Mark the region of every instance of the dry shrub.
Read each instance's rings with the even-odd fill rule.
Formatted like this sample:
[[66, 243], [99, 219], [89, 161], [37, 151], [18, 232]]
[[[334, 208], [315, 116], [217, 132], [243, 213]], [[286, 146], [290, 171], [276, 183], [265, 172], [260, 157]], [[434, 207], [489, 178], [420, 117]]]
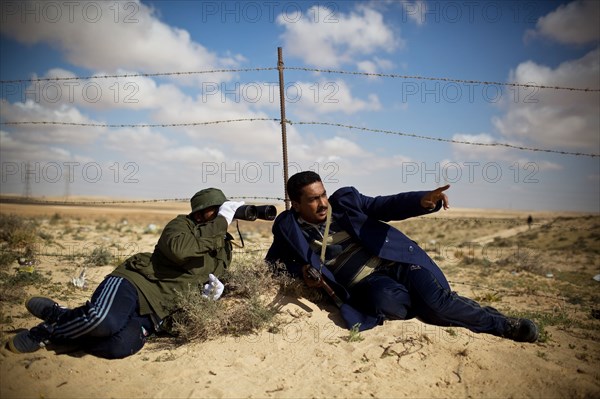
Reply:
[[180, 294], [177, 303], [177, 310], [170, 318], [167, 323], [170, 332], [177, 336], [182, 342], [210, 340], [225, 334], [240, 335], [251, 333], [276, 323], [275, 317], [279, 310], [277, 306], [273, 300], [278, 293], [284, 291], [293, 282], [290, 277], [284, 274], [274, 274], [272, 270], [262, 259], [255, 255], [243, 255], [235, 255], [233, 262], [221, 279], [225, 286], [225, 291], [221, 299], [214, 301], [203, 297], [199, 289], [192, 289]]
[[183, 341], [191, 341], [198, 340], [202, 341], [213, 338], [222, 330], [221, 319], [223, 316], [222, 308], [223, 310], [222, 302], [216, 301], [210, 301], [202, 297], [199, 290], [190, 289], [189, 291], [180, 294], [177, 302], [178, 310], [171, 316], [165, 320], [165, 326], [169, 332], [175, 335]]
[[20, 303], [26, 295], [25, 287], [30, 286], [38, 286], [49, 283], [50, 279], [41, 274], [36, 270], [31, 271], [17, 271], [16, 274], [9, 274], [4, 272], [0, 272], [0, 302], [11, 303]]
[[108, 248], [104, 247], [93, 248], [93, 252], [89, 255], [85, 261], [86, 264], [94, 266], [101, 266], [108, 265], [113, 260], [113, 256], [111, 252]]
[[18, 253], [3, 245], [0, 249], [0, 270], [7, 270], [10, 265], [19, 257]]
[[[26, 295], [26, 293], [23, 287], [18, 285], [13, 285], [5, 281], [0, 281], [0, 302], [5, 304], [10, 303], [16, 304], [17, 303], [21, 303]], [[1, 279], [4, 280], [4, 278]]]
[[11, 214], [0, 214], [0, 241], [6, 242], [10, 247], [17, 248], [22, 248], [33, 244], [36, 240], [36, 227], [34, 223], [17, 215]]
[[36, 239], [36, 227], [34, 223], [17, 215], [11, 214], [0, 214], [0, 269], [5, 270], [19, 257], [33, 258]]
[[11, 303], [21, 302], [25, 294], [24, 287], [47, 282], [49, 280], [43, 276], [35, 269], [31, 270], [27, 268], [20, 270], [15, 273], [10, 272], [10, 266], [14, 264], [19, 258], [23, 258], [27, 265], [35, 264], [35, 246], [37, 237], [36, 224], [32, 221], [13, 214], [0, 214], [0, 302]]

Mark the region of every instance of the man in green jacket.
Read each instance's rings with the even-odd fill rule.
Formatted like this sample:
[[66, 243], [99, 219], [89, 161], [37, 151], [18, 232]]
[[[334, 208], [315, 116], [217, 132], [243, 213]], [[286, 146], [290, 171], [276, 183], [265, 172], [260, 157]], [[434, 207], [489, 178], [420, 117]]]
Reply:
[[76, 342], [87, 352], [103, 358], [123, 358], [138, 352], [145, 344], [147, 336], [159, 330], [162, 320], [175, 310], [177, 293], [196, 288], [202, 289], [205, 297], [216, 301], [221, 295], [225, 286], [217, 278], [231, 262], [232, 255], [230, 239], [226, 229], [233, 219], [236, 210], [243, 202], [228, 201], [219, 189], [209, 188], [197, 192], [191, 199], [191, 214], [178, 216], [167, 224], [160, 237], [153, 253], [140, 253], [130, 257], [105, 278], [85, 305], [72, 309], [61, 307], [51, 299], [42, 297], [32, 297], [26, 303], [27, 310], [44, 322], [29, 330], [25, 330], [12, 337], [8, 343], [9, 350], [19, 353], [29, 353], [37, 350], [49, 342], [58, 343]]

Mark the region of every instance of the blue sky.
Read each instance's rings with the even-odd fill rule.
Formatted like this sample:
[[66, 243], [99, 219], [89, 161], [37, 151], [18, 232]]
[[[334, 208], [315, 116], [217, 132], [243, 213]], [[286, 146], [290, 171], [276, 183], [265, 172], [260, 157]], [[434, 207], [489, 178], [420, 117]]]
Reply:
[[[453, 185], [448, 193], [453, 207], [600, 212], [600, 93], [413, 78], [422, 77], [600, 89], [599, 2], [512, 2], [508, 1], [438, 2], [407, 1], [319, 2], [122, 1], [37, 2], [3, 1], [0, 18], [1, 136], [2, 194], [24, 194], [27, 180], [33, 197], [98, 196], [133, 199], [187, 198], [202, 187], [219, 186], [231, 197], [283, 197], [281, 134], [279, 119], [278, 71], [238, 71], [277, 66], [277, 47], [282, 47], [285, 66], [310, 70], [285, 70], [287, 131], [290, 173], [308, 169], [319, 171], [329, 192], [350, 184], [369, 196], [432, 189], [447, 182]], [[10, 124], [35, 121], [109, 125], [163, 125], [244, 119], [264, 120], [177, 127], [137, 126], [120, 127]], [[531, 148], [591, 154], [595, 157], [459, 144], [448, 141], [503, 143]], [[340, 124], [443, 139], [438, 141], [385, 133], [296, 122]], [[19, 79], [81, 77], [109, 74], [133, 77], [13, 82]], [[143, 74], [204, 71], [225, 70], [229, 72], [156, 76]], [[313, 69], [368, 73], [363, 75], [318, 72]], [[374, 74], [395, 74], [404, 78], [381, 77]]]

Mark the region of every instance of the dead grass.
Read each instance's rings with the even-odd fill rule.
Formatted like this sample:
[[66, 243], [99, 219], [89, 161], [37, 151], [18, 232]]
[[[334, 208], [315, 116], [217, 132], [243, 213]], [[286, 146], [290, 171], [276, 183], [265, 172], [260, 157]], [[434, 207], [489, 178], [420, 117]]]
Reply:
[[225, 286], [225, 292], [221, 299], [214, 301], [203, 297], [199, 289], [192, 289], [179, 294], [178, 309], [168, 321], [170, 332], [177, 336], [179, 342], [203, 341], [215, 338], [224, 334], [237, 335], [248, 334], [266, 328], [275, 328], [278, 323], [276, 316], [279, 310], [273, 299], [280, 291], [285, 291], [293, 285], [293, 279], [284, 274], [273, 274], [270, 267], [257, 254], [235, 256], [232, 264], [221, 279]]
[[37, 241], [36, 224], [32, 221], [13, 214], [0, 214], [0, 270], [6, 271], [11, 263], [21, 257], [32, 259], [35, 255], [35, 245]]

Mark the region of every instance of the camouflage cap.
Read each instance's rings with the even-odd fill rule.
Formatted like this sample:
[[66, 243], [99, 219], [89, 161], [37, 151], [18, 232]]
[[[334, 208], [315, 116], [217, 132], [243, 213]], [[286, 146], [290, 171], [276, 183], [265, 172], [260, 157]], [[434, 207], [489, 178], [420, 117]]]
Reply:
[[221, 190], [214, 188], [208, 188], [197, 192], [190, 200], [192, 209], [191, 213], [197, 212], [197, 211], [205, 209], [212, 206], [220, 206], [227, 200], [224, 194]]

